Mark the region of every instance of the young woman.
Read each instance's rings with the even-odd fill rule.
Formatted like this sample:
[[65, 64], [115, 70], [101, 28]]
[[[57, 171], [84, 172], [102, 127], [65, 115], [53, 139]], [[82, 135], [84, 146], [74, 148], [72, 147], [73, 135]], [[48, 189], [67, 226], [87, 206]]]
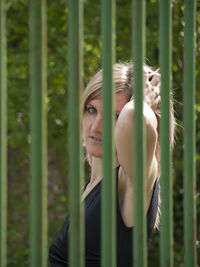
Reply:
[[[114, 132], [115, 130], [116, 170], [116, 194], [117, 198], [116, 205], [117, 217], [116, 221], [117, 227], [117, 267], [132, 267], [132, 232], [134, 227], [133, 206], [133, 190], [132, 163], [133, 159], [132, 146], [132, 132], [134, 117], [134, 96], [132, 96], [133, 65], [130, 63], [118, 63], [113, 66], [113, 73], [115, 96], [115, 110], [116, 118]], [[85, 207], [85, 266], [101, 267], [101, 259], [101, 191], [102, 169], [102, 101], [101, 97], [102, 79], [102, 69], [91, 80], [85, 89], [82, 100], [83, 114], [83, 138], [89, 164], [91, 168], [91, 176], [89, 182], [86, 186], [82, 196]], [[144, 66], [144, 79], [145, 81], [143, 111], [144, 121], [146, 129], [146, 204], [147, 224], [148, 240], [150, 239], [153, 229], [159, 225], [160, 206], [160, 194], [159, 187], [160, 165], [159, 123], [160, 119], [160, 74], [148, 66]], [[49, 256], [51, 264], [55, 267], [62, 266], [68, 266], [68, 239], [69, 217], [67, 217], [62, 229], [56, 239], [51, 246]], [[171, 145], [173, 145], [174, 129], [175, 122], [171, 102]]]

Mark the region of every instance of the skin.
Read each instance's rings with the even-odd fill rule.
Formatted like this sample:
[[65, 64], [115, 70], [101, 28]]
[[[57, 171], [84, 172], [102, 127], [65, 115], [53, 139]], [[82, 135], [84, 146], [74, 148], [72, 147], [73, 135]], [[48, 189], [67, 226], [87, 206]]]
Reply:
[[[125, 224], [128, 227], [134, 226], [133, 209], [133, 187], [132, 166], [133, 158], [132, 149], [132, 144], [134, 113], [134, 104], [133, 100], [128, 102], [124, 92], [117, 92], [115, 95], [115, 114], [116, 114], [115, 133], [116, 166], [120, 165], [119, 172], [119, 176], [118, 191], [120, 211]], [[91, 158], [91, 176], [90, 181], [85, 190], [81, 198], [84, 199], [102, 178], [102, 138], [101, 140], [102, 132], [102, 102], [100, 97], [89, 101], [86, 107], [86, 110], [83, 115], [83, 139], [88, 154]], [[146, 199], [146, 212], [150, 204], [153, 188], [153, 186], [158, 174], [158, 165], [155, 154], [157, 142], [157, 120], [155, 115], [151, 108], [146, 104], [144, 102], [143, 109], [144, 121], [146, 128], [146, 182], [147, 186]]]

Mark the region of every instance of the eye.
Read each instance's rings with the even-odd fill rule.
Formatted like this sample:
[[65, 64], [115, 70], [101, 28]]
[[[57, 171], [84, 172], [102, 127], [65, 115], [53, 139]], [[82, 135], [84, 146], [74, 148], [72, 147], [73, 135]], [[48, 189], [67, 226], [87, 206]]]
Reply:
[[86, 110], [89, 114], [95, 114], [96, 113], [96, 109], [92, 106], [88, 106], [87, 105]]

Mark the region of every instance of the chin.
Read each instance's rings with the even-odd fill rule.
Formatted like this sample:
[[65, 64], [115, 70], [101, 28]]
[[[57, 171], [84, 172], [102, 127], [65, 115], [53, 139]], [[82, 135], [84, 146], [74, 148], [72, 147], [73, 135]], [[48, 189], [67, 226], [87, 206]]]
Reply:
[[102, 146], [92, 144], [88, 143], [86, 143], [85, 146], [88, 156], [89, 155], [92, 157], [102, 157]]
[[92, 152], [94, 153], [90, 152], [92, 153], [87, 153], [92, 157], [101, 158], [102, 157], [102, 153]]
[[94, 149], [96, 150], [92, 149], [87, 149], [86, 147], [87, 153], [88, 155], [92, 157], [93, 157], [101, 158], [102, 156], [102, 152], [100, 148], [100, 150]]

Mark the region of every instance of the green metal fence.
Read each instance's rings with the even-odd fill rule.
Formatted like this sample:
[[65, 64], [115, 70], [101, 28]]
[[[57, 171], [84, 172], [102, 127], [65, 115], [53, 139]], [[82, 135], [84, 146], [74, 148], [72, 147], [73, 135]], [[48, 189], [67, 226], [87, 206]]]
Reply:
[[30, 35], [30, 54], [29, 58], [30, 74], [30, 117], [31, 139], [31, 150], [30, 154], [31, 168], [31, 184], [30, 192], [31, 190], [30, 209], [30, 252], [31, 266], [45, 266], [47, 261], [47, 181], [47, 121], [46, 116], [47, 108], [47, 104], [46, 100], [47, 96], [47, 72], [46, 68], [47, 62], [47, 40], [46, 35], [47, 31], [46, 26], [46, 1], [37, 1], [30, 1], [30, 15], [29, 19]]
[[81, 127], [80, 100], [81, 91], [83, 90], [83, 67], [82, 48], [83, 14], [83, 10], [82, 1], [77, 0], [73, 1], [69, 1], [69, 42], [68, 40], [69, 48], [68, 56], [69, 60], [69, 88], [72, 88], [69, 92], [69, 100], [68, 104], [69, 108], [69, 135], [70, 165], [70, 221], [71, 219], [70, 228], [70, 237], [71, 242], [69, 247], [70, 261], [70, 266], [83, 266], [84, 261], [83, 260], [84, 251], [83, 240], [83, 231], [84, 227], [83, 222], [83, 208], [81, 204], [81, 191], [83, 179], [83, 169], [81, 165], [83, 161], [81, 147], [82, 146], [81, 139]]
[[[47, 165], [46, 110], [47, 106], [46, 85], [47, 43], [46, 13], [47, 5], [45, 0], [31, 0], [29, 12], [30, 42], [30, 64], [31, 120], [31, 183], [30, 258], [31, 266], [47, 266]], [[84, 266], [84, 219], [83, 208], [81, 204], [81, 190], [83, 183], [83, 173], [81, 143], [81, 114], [79, 106], [81, 93], [83, 86], [83, 0], [69, 0], [69, 9], [68, 61], [69, 67], [69, 111], [70, 177], [70, 216], [71, 220], [70, 229], [70, 263], [72, 267]], [[115, 61], [115, 1], [101, 0], [103, 50], [102, 65], [104, 70], [103, 93], [103, 154], [103, 175], [102, 256], [102, 267], [116, 267], [115, 208], [115, 189], [113, 168], [114, 164], [113, 133], [113, 95], [112, 66]], [[184, 65], [184, 190], [185, 266], [197, 266], [196, 243], [196, 218], [195, 187], [196, 183], [195, 170], [195, 118], [194, 114], [195, 94], [195, 24], [196, 0], [185, 0]], [[160, 266], [173, 266], [173, 229], [171, 159], [170, 150], [170, 118], [169, 111], [170, 89], [172, 85], [172, 22], [171, 0], [160, 0], [160, 7], [159, 29], [160, 65], [162, 80], [161, 96], [163, 100], [161, 106], [161, 173], [162, 212], [161, 223], [161, 251]], [[134, 75], [135, 118], [134, 147], [134, 175], [134, 197], [135, 226], [134, 237], [134, 266], [147, 266], [146, 225], [144, 208], [145, 204], [144, 156], [145, 152], [144, 138], [145, 134], [142, 121], [143, 85], [142, 67], [145, 62], [145, 0], [132, 0], [132, 56], [135, 64]], [[6, 233], [7, 225], [7, 127], [7, 104], [6, 27], [6, 0], [0, 0], [0, 7], [0, 145], [0, 266], [7, 267], [7, 237]]]
[[196, 152], [195, 147], [196, 147], [195, 140], [195, 118], [194, 120], [195, 113], [194, 109], [195, 99], [195, 33], [196, 26], [195, 25], [195, 20], [196, 8], [195, 1], [185, 1], [185, 28], [184, 35], [185, 33], [184, 44], [184, 147], [184, 214], [184, 234], [185, 256], [185, 266], [197, 266], [196, 253], [196, 207], [195, 203], [196, 187], [195, 162], [195, 156]]
[[6, 258], [7, 248], [6, 244], [7, 236], [6, 232], [7, 226], [7, 137], [6, 139], [7, 133], [7, 71], [6, 64], [7, 66], [6, 49], [6, 18], [5, 1], [1, 1], [0, 4], [0, 60], [1, 58], [0, 67], [0, 265], [6, 266]]
[[160, 60], [161, 82], [161, 98], [166, 101], [161, 101], [161, 121], [160, 130], [161, 152], [161, 177], [162, 207], [161, 222], [162, 226], [161, 233], [161, 266], [173, 266], [173, 226], [172, 195], [172, 187], [171, 166], [170, 143], [170, 131], [169, 127], [170, 119], [169, 109], [170, 103], [170, 90], [172, 83], [172, 43], [172, 26], [171, 19], [172, 21], [171, 1], [161, 1], [160, 6], [160, 49], [160, 54], [159, 52]]

